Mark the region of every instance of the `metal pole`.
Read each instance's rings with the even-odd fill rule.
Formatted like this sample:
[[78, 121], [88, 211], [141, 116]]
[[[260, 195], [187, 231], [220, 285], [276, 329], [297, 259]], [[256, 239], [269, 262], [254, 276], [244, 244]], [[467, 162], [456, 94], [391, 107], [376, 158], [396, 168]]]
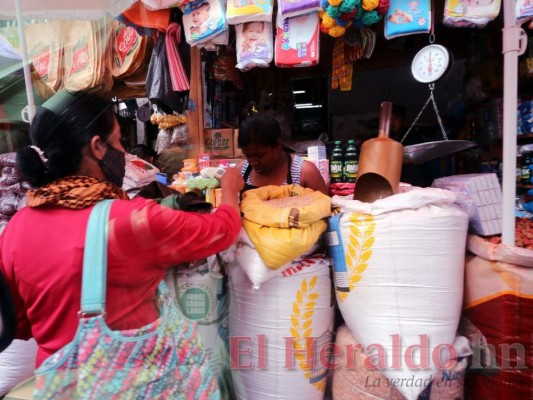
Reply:
[[15, 8], [20, 42], [20, 46], [22, 58], [26, 92], [28, 104], [28, 109], [29, 119], [30, 125], [35, 113], [35, 103], [33, 93], [33, 88], [32, 84], [30, 67], [30, 63], [27, 52], [26, 40], [25, 36], [24, 25], [21, 8], [20, 1], [22, 0], [15, 0]]
[[527, 46], [527, 36], [516, 20], [515, 0], [503, 0], [504, 14], [503, 43], [504, 64], [503, 123], [503, 157], [502, 208], [502, 243], [515, 246], [515, 209], [516, 187], [517, 123], [517, 98], [518, 56], [524, 53]]

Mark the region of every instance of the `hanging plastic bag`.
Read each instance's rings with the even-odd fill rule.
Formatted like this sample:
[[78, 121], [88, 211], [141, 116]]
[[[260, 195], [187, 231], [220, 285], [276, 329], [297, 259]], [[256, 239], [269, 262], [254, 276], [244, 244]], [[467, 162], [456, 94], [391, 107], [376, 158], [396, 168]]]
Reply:
[[160, 33], [152, 53], [149, 65], [146, 79], [147, 93], [148, 98], [152, 101], [158, 101], [175, 111], [181, 111], [182, 104], [179, 99], [178, 92], [174, 92], [172, 88], [172, 83], [169, 70], [166, 50], [165, 37], [165, 33]]

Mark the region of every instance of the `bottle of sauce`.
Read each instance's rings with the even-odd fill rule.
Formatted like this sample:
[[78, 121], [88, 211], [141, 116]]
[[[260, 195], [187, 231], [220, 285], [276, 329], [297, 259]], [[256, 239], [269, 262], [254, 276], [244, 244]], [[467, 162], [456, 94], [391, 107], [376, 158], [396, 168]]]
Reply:
[[355, 140], [348, 140], [348, 145], [345, 152], [344, 159], [344, 182], [355, 183], [357, 178], [358, 162], [358, 157], [357, 150], [355, 144]]
[[341, 141], [335, 141], [335, 146], [332, 151], [330, 158], [330, 182], [334, 183], [343, 182], [343, 154], [342, 150]]

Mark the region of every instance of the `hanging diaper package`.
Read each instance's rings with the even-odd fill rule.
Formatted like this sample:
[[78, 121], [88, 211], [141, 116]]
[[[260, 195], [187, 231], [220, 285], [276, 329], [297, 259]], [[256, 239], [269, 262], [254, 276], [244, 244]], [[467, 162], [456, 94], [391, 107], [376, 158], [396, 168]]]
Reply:
[[[501, 0], [446, 0], [444, 12], [443, 23], [445, 26], [454, 27], [482, 28], [497, 17], [499, 13], [501, 5]], [[517, 11], [518, 9], [518, 1], [517, 3]]]
[[320, 11], [321, 7], [319, 0], [278, 0], [278, 11], [283, 18], [295, 17], [295, 16], [307, 14], [316, 11]]
[[219, 0], [195, 0], [186, 4], [183, 8], [183, 24], [187, 43], [192, 46], [209, 41], [221, 33], [227, 30], [227, 25], [223, 3]]
[[396, 37], [422, 33], [429, 33], [431, 26], [431, 0], [391, 0], [390, 5], [385, 18], [385, 24], [384, 35], [386, 39], [391, 39]]
[[319, 18], [316, 12], [284, 19], [278, 11], [276, 22], [275, 59], [276, 67], [307, 67], [316, 65], [319, 61]]
[[517, 0], [516, 3], [516, 17], [518, 21], [520, 21], [524, 20], [533, 16], [533, 2], [529, 0]]
[[228, 0], [226, 12], [226, 16], [228, 23], [234, 25], [254, 21], [272, 22], [273, 8], [273, 0]]
[[196, 46], [199, 48], [204, 48], [209, 51], [216, 51], [218, 48], [218, 46], [227, 46], [229, 42], [229, 29], [224, 31], [216, 36], [210, 39], [209, 41], [200, 43]]
[[268, 67], [273, 58], [273, 43], [272, 26], [270, 22], [258, 21], [252, 21], [241, 24], [235, 25], [236, 37], [237, 59], [237, 68], [244, 72], [256, 67]]

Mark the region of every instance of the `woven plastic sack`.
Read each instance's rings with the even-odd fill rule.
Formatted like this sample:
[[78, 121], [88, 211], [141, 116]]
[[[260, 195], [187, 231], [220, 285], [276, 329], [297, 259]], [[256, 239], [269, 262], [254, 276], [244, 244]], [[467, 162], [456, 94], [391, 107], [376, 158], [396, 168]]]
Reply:
[[229, 295], [227, 285], [227, 277], [223, 272], [222, 259], [218, 256], [211, 256], [206, 259], [173, 268], [165, 275], [165, 281], [173, 298], [186, 318], [198, 325], [198, 332], [214, 375], [217, 376], [219, 389], [222, 400], [232, 400], [234, 396], [229, 366], [228, 327]]
[[[333, 205], [340, 207], [341, 213], [328, 220], [330, 232], [327, 237], [335, 274], [336, 295], [340, 310], [346, 323], [361, 345], [380, 344], [386, 360], [376, 359], [376, 365], [387, 379], [427, 378], [435, 375], [438, 366], [446, 363], [450, 355], [446, 350], [453, 342], [459, 321], [463, 297], [464, 263], [468, 216], [454, 204], [456, 194], [446, 190], [430, 188], [419, 188], [369, 203], [365, 203], [347, 198], [333, 197]], [[419, 346], [428, 357], [422, 357], [393, 353], [396, 340], [404, 350], [413, 344]], [[402, 395], [410, 400], [416, 399], [425, 387], [398, 387]]]
[[14, 340], [9, 347], [0, 354], [0, 397], [2, 397], [18, 384], [33, 375], [35, 367], [36, 354], [37, 350], [37, 344], [33, 338], [27, 341], [19, 340]]
[[[229, 314], [230, 344], [232, 359], [232, 374], [237, 400], [323, 400], [328, 372], [327, 360], [320, 356], [324, 354], [325, 348], [333, 343], [333, 322], [334, 318], [329, 265], [316, 263], [287, 276], [274, 277], [256, 289], [237, 264], [228, 264], [230, 292], [231, 297]], [[312, 360], [307, 364], [307, 355], [311, 355]]]
[[[533, 398], [533, 356], [531, 346], [531, 333], [533, 329], [533, 271], [533, 251], [503, 244], [494, 244], [472, 234], [468, 241], [468, 253], [465, 269], [465, 290], [463, 315], [468, 323], [461, 324], [462, 334], [470, 339], [474, 351], [474, 355], [466, 382], [466, 392], [470, 398], [488, 400], [528, 400]], [[523, 264], [512, 264], [517, 261]]]
[[327, 225], [324, 218], [330, 215], [330, 198], [322, 193], [303, 188], [298, 185], [284, 185], [280, 186], [268, 186], [247, 191], [240, 205], [244, 215], [243, 226], [265, 265], [269, 268], [276, 269], [290, 262], [310, 250], [325, 231]]
[[295, 185], [272, 185], [246, 191], [243, 195], [241, 206], [241, 211], [244, 215], [244, 218], [255, 223], [271, 227], [288, 228], [304, 228], [322, 219], [329, 217], [331, 213], [331, 198], [321, 192]]
[[234, 260], [242, 269], [254, 286], [254, 288], [258, 288], [265, 282], [275, 277], [288, 276], [312, 265], [317, 264], [330, 265], [329, 259], [326, 254], [325, 247], [321, 241], [317, 242], [309, 251], [294, 259], [275, 270], [267, 267], [262, 260], [254, 245], [249, 238], [245, 230], [241, 229], [235, 248]]

